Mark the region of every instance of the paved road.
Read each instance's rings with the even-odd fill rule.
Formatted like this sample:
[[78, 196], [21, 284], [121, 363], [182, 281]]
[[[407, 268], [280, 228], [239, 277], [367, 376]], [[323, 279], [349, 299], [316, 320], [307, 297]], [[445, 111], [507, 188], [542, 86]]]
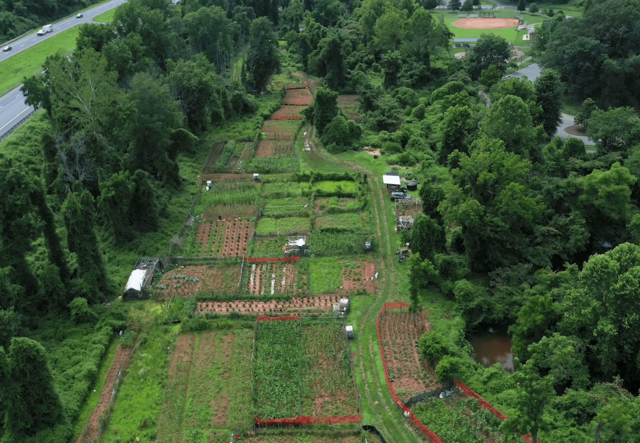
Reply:
[[526, 76], [529, 80], [533, 82], [541, 74], [542, 68], [536, 63], [532, 64], [523, 68], [509, 75], [513, 77], [522, 77]]
[[83, 18], [77, 19], [73, 17], [57, 23], [53, 23], [53, 32], [40, 36], [34, 33], [10, 44], [13, 49], [7, 52], [0, 52], [0, 62], [1, 62], [21, 52], [74, 26], [93, 22], [93, 18], [124, 3], [127, 0], [113, 0], [83, 12]]
[[[53, 32], [40, 37], [35, 34], [26, 37], [11, 44], [13, 48], [12, 51], [5, 53], [0, 51], [0, 62], [55, 35], [74, 26], [87, 23], [91, 23], [94, 17], [118, 6], [127, 0], [113, 0], [105, 3], [83, 13], [84, 17], [78, 20], [74, 17], [55, 24]], [[20, 86], [4, 96], [0, 97], [0, 138], [7, 132], [11, 130], [13, 126], [25, 117], [33, 108], [26, 105], [24, 101], [24, 97], [22, 93], [19, 89]], [[2, 64], [0, 63], [0, 74], [2, 71]]]

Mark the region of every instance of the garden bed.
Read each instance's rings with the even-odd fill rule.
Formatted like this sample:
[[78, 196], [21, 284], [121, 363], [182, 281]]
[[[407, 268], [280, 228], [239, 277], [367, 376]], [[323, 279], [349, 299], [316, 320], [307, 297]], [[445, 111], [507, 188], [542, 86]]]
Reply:
[[190, 265], [174, 269], [167, 272], [163, 275], [161, 280], [154, 286], [154, 294], [159, 297], [163, 298], [176, 297], [189, 297], [197, 294], [201, 295], [218, 294], [234, 294], [238, 292], [240, 281], [241, 266], [240, 263], [234, 262], [229, 263], [223, 262], [219, 262], [209, 265]]
[[352, 181], [343, 180], [341, 181], [319, 181], [314, 183], [312, 189], [315, 191], [320, 191], [326, 194], [355, 194], [357, 191], [357, 186], [356, 182]]
[[363, 230], [363, 225], [361, 215], [357, 213], [345, 213], [341, 214], [329, 214], [316, 217], [315, 222], [315, 229], [320, 231], [327, 230], [332, 231]]
[[284, 321], [262, 321], [258, 323], [254, 359], [255, 392], [257, 415], [260, 419], [279, 418], [294, 418], [302, 415], [316, 417], [352, 416], [358, 414], [358, 407], [342, 324], [338, 322], [288, 320]]
[[474, 399], [467, 397], [463, 394], [457, 394], [451, 398], [442, 399], [430, 397], [415, 405], [412, 409], [416, 416], [441, 438], [444, 443], [500, 443], [506, 441], [498, 431], [502, 421], [485, 409]]
[[308, 233], [311, 229], [310, 217], [292, 217], [276, 218], [264, 217], [259, 219], [256, 230], [256, 234], [260, 236], [285, 235], [301, 233]]
[[246, 256], [249, 242], [253, 233], [253, 221], [249, 219], [231, 219], [229, 220], [200, 222], [197, 227], [195, 238], [195, 242], [201, 244], [198, 255], [208, 257], [231, 258]]
[[231, 331], [206, 332], [198, 335], [188, 334], [179, 336], [169, 369], [169, 378], [166, 395], [167, 400], [164, 405], [158, 425], [158, 437], [164, 441], [183, 441], [187, 438], [205, 442], [213, 431], [225, 427], [230, 427], [237, 431], [246, 431], [252, 427], [253, 417], [251, 413], [251, 361], [253, 342], [253, 329], [238, 329]]
[[271, 119], [296, 120], [302, 119], [302, 111], [308, 108], [308, 106], [289, 106], [285, 105], [280, 108], [273, 114], [272, 113]]
[[316, 197], [314, 204], [315, 213], [319, 214], [330, 213], [357, 212], [361, 209], [360, 204], [355, 198], [341, 197]]
[[309, 200], [307, 197], [287, 197], [283, 198], [271, 198], [266, 200], [262, 215], [266, 217], [289, 216], [296, 216], [307, 217], [310, 215]]
[[[422, 360], [418, 352], [417, 343], [424, 330], [423, 319], [421, 315], [407, 312], [401, 312], [385, 311], [380, 318], [380, 329], [382, 336], [382, 346], [393, 388], [397, 395], [404, 401], [416, 395], [443, 388], [442, 384], [436, 380], [434, 372], [428, 364]], [[429, 422], [423, 422], [429, 427]]]
[[248, 300], [240, 301], [229, 301], [225, 302], [215, 301], [205, 301], [197, 303], [196, 313], [200, 314], [213, 313], [227, 315], [233, 312], [247, 314], [261, 314], [284, 315], [291, 313], [325, 313], [333, 310], [333, 304], [339, 303], [340, 296], [335, 294], [328, 294], [310, 297], [295, 297], [288, 300], [252, 301]]
[[323, 294], [336, 293], [344, 296], [359, 293], [366, 293], [373, 294], [375, 291], [375, 263], [362, 260], [353, 260], [329, 258], [314, 258], [311, 262], [312, 289], [314, 294]]
[[300, 89], [287, 89], [284, 97], [282, 101], [283, 105], [292, 105], [307, 106], [312, 104], [313, 100], [313, 96], [311, 92], [308, 88], [304, 88]]
[[300, 296], [309, 294], [307, 270], [309, 265], [300, 265], [299, 262], [278, 262], [274, 263], [245, 263], [246, 268], [243, 284], [243, 292], [249, 296], [266, 296], [295, 295]]
[[323, 232], [313, 232], [310, 238], [310, 242], [309, 246], [312, 254], [318, 257], [341, 256], [348, 256], [359, 255], [367, 252], [365, 245], [365, 241], [373, 242], [373, 236], [369, 234], [358, 233], [354, 232], [341, 232], [337, 233]]
[[285, 141], [262, 140], [259, 144], [255, 154], [255, 158], [264, 158], [274, 156], [287, 156], [294, 157], [293, 150], [293, 143]]
[[292, 197], [308, 195], [310, 191], [310, 184], [305, 182], [276, 182], [274, 183], [266, 183], [262, 185], [262, 193], [266, 198], [283, 197]]

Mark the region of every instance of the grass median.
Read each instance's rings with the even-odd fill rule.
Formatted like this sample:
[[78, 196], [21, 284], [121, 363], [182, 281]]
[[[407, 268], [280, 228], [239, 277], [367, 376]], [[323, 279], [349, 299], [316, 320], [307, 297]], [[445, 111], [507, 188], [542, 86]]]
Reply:
[[2, 96], [16, 87], [23, 82], [24, 77], [34, 75], [41, 71], [44, 63], [47, 57], [61, 50], [65, 52], [70, 52], [75, 48], [76, 42], [79, 32], [79, 27], [74, 27], [48, 39], [0, 63], [3, 74], [0, 78], [0, 96]]

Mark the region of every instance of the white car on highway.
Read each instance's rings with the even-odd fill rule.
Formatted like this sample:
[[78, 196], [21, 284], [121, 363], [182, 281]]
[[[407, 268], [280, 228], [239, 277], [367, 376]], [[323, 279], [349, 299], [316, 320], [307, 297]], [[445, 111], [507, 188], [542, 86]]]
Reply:
[[7, 52], [11, 50], [13, 48], [9, 45], [5, 45], [7, 46], [4, 46], [2, 50], [3, 52]]

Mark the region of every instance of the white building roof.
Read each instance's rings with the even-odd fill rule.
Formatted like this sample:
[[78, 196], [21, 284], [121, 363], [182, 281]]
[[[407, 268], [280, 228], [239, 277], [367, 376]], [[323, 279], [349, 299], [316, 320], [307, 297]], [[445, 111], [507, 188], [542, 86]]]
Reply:
[[138, 290], [136, 291], [141, 291], [146, 273], [146, 270], [137, 269], [133, 270], [129, 278], [125, 287], [125, 292], [131, 289]]
[[387, 174], [383, 175], [383, 183], [386, 185], [397, 185], [397, 186], [401, 185], [401, 181], [400, 176], [396, 175], [385, 175]]
[[288, 245], [291, 246], [296, 246], [300, 247], [305, 246], [306, 243], [304, 238], [298, 238], [300, 239], [293, 240], [289, 240]]

